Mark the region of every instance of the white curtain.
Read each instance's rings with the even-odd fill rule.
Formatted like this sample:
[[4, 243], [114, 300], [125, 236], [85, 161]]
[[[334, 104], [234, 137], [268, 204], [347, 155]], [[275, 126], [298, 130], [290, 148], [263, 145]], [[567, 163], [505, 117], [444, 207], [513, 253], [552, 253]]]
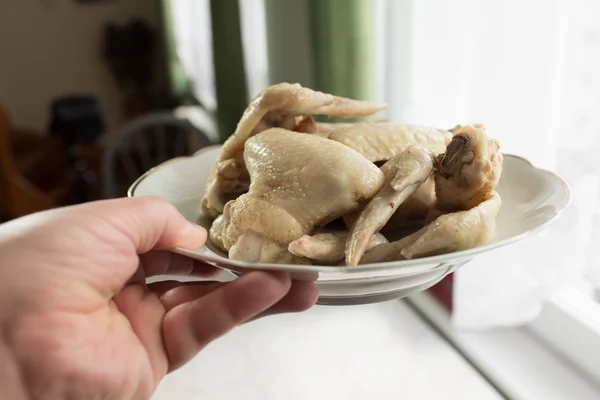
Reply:
[[[214, 78], [210, 8], [210, 0], [169, 0], [171, 11], [177, 55], [186, 73], [192, 84], [194, 94], [207, 109], [213, 112], [216, 108], [216, 102]], [[249, 96], [253, 97], [268, 84], [268, 76], [266, 50], [266, 29], [263, 0], [245, 0], [239, 2], [240, 6], [242, 37], [244, 49], [244, 60], [248, 84]]]
[[[569, 181], [573, 194], [572, 204], [552, 228], [526, 241], [476, 258], [455, 274], [453, 320], [457, 327], [476, 329], [527, 323], [537, 316], [544, 301], [554, 291], [573, 285], [585, 291], [591, 284], [600, 284], [600, 260], [591, 253], [600, 236], [599, 187], [600, 119], [597, 112], [600, 96], [600, 30], [597, 22], [600, 17], [600, 4], [592, 0], [526, 0], [480, 1], [414, 0], [389, 3], [401, 3], [410, 13], [409, 54], [388, 43], [389, 65], [393, 65], [393, 57], [411, 60], [404, 86], [410, 88], [410, 97], [404, 105], [391, 104], [395, 119], [450, 128], [458, 123], [481, 122], [502, 145], [502, 151], [526, 157], [536, 166], [556, 171]], [[388, 20], [400, 14], [391, 11]], [[388, 97], [393, 103], [395, 95], [388, 93]], [[388, 90], [394, 91], [398, 85], [391, 85]]]
[[[600, 2], [593, 0], [366, 0], [374, 3], [377, 98], [390, 104], [386, 116], [401, 122], [419, 123], [449, 128], [461, 123], [482, 123], [501, 143], [503, 152], [527, 157], [535, 166], [556, 171], [569, 181], [573, 194], [572, 204], [551, 228], [521, 243], [480, 256], [459, 270], [455, 276], [453, 319], [458, 327], [476, 329], [527, 323], [536, 317], [547, 297], [555, 290], [574, 285], [583, 290], [600, 285], [600, 258], [593, 256], [594, 243], [600, 243], [599, 185], [600, 181], [600, 57]], [[171, 0], [182, 8], [175, 16], [180, 55], [188, 72], [194, 78], [197, 95], [208, 104], [214, 104], [210, 50], [210, 27], [206, 0]], [[268, 83], [267, 54], [263, 0], [240, 0], [246, 69], [252, 96]], [[282, 27], [275, 34], [286, 35], [297, 45], [308, 39], [306, 33]], [[295, 65], [291, 51], [283, 64]], [[277, 0], [294, 2], [294, 7], [304, 0]], [[307, 18], [305, 13], [298, 13], [296, 18]]]
[[194, 94], [198, 99], [208, 110], [212, 111], [216, 110], [216, 102], [214, 78], [211, 26], [210, 7], [209, 0], [169, 0], [168, 3], [171, 9], [172, 23], [176, 52], [186, 74], [192, 85]]

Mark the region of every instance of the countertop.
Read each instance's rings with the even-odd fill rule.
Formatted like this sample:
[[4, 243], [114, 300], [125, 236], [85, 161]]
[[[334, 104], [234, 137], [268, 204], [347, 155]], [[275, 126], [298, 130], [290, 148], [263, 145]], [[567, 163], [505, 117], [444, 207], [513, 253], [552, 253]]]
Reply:
[[155, 393], [153, 400], [255, 400], [301, 400], [367, 399], [498, 400], [503, 398], [461, 356], [401, 300], [372, 305], [345, 307], [316, 306], [303, 314], [273, 316], [239, 327], [227, 335], [213, 342], [190, 363], [166, 377]]

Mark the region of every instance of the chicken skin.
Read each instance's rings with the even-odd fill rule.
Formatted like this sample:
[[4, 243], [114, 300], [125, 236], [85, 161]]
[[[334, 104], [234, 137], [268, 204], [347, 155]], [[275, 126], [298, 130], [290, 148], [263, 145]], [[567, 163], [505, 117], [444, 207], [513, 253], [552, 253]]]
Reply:
[[244, 160], [252, 182], [247, 193], [227, 203], [224, 209], [223, 244], [232, 259], [248, 261], [306, 263], [306, 259], [291, 254], [287, 249], [291, 242], [305, 235], [311, 234], [315, 229], [357, 209], [375, 195], [384, 183], [384, 175], [380, 169], [356, 151], [337, 142], [316, 136], [294, 132], [279, 128], [271, 128], [247, 140], [245, 145]]
[[244, 147], [247, 140], [251, 137], [271, 127], [279, 127], [300, 132], [315, 132], [317, 128], [311, 115], [326, 115], [344, 118], [368, 116], [384, 109], [385, 105], [339, 97], [305, 88], [297, 84], [281, 83], [269, 87], [262, 91], [249, 105], [242, 116], [234, 133], [225, 141], [218, 159], [211, 171], [205, 189], [205, 194], [201, 202], [201, 208], [205, 216], [215, 218], [223, 212], [224, 205], [228, 201], [236, 198], [247, 191], [250, 184], [250, 177], [244, 162]]

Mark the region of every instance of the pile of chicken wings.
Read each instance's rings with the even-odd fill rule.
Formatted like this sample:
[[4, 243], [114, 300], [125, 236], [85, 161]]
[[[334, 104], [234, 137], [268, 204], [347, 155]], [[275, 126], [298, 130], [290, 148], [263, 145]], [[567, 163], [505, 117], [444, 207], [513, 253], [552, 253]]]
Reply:
[[385, 105], [345, 98], [312, 90], [296, 84], [281, 83], [265, 88], [249, 105], [238, 124], [236, 130], [223, 145], [219, 156], [211, 171], [200, 206], [203, 214], [213, 219], [209, 235], [211, 244], [233, 259], [249, 262], [351, 266], [429, 256], [473, 248], [487, 244], [493, 239], [501, 198], [495, 190], [502, 172], [502, 158], [497, 141], [488, 137], [482, 125], [460, 125], [448, 130], [416, 125], [397, 124], [387, 121], [344, 123], [315, 122], [314, 115], [350, 118], [370, 116], [384, 109]]

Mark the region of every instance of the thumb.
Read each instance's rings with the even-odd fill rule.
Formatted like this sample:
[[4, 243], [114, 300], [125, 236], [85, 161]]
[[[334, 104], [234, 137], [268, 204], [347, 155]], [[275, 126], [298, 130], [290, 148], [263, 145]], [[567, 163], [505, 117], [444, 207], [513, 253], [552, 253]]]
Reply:
[[158, 197], [133, 197], [89, 203], [90, 209], [101, 218], [106, 220], [128, 238], [131, 244], [135, 246], [137, 253], [141, 254], [153, 249], [166, 250], [179, 247], [191, 250], [199, 248], [205, 243], [207, 236], [206, 230], [200, 226], [186, 220], [172, 204]]

